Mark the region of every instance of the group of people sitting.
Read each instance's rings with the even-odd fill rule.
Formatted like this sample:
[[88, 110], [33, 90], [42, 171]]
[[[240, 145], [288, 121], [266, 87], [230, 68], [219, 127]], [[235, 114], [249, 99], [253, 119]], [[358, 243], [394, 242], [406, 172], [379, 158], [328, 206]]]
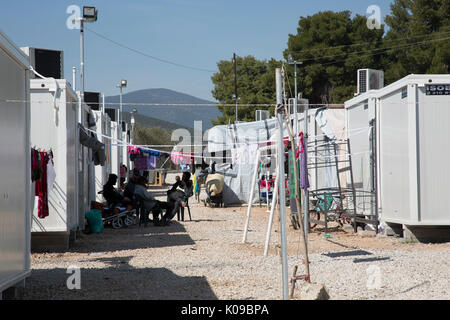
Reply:
[[[115, 187], [118, 177], [114, 174], [110, 174], [107, 182], [103, 188], [103, 196], [110, 207], [126, 207], [130, 206], [137, 208], [140, 204], [144, 208], [146, 212], [151, 212], [153, 216], [153, 223], [157, 226], [166, 226], [179, 210], [184, 214], [184, 207], [186, 207], [188, 199], [193, 193], [193, 184], [189, 172], [184, 172], [181, 179], [177, 175], [176, 182], [171, 189], [167, 191], [167, 201], [158, 201], [146, 188], [147, 178], [140, 175], [138, 170], [134, 169], [132, 174], [122, 193], [117, 191]], [[143, 223], [147, 224], [147, 214]], [[163, 215], [163, 209], [165, 212]], [[177, 189], [182, 188], [183, 190]]]

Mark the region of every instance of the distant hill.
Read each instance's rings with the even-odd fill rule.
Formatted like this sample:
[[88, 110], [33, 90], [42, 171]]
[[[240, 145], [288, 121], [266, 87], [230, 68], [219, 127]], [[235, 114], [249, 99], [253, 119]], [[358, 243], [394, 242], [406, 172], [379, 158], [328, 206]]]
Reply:
[[[128, 92], [123, 94], [123, 103], [136, 104], [142, 104], [146, 103], [151, 104], [188, 104], [194, 106], [143, 106], [123, 105], [123, 111], [130, 112], [134, 108], [138, 109], [138, 114], [176, 124], [182, 127], [194, 128], [194, 121], [202, 121], [202, 129], [204, 131], [212, 127], [211, 120], [216, 120], [221, 114], [216, 106], [200, 106], [203, 104], [214, 104], [214, 102], [201, 99], [182, 93], [167, 89], [145, 89], [136, 91]], [[105, 97], [105, 102], [113, 104], [107, 105], [108, 108], [119, 108], [120, 97], [117, 95]], [[197, 106], [194, 104], [200, 104]]]

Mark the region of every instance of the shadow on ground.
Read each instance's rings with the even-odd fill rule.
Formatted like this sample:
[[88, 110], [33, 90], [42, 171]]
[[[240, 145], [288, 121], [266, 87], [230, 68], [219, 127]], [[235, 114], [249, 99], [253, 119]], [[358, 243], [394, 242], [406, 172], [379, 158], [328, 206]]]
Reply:
[[88, 234], [80, 233], [75, 241], [68, 250], [36, 250], [32, 253], [40, 253], [44, 252], [61, 253], [69, 252], [76, 253], [85, 253], [113, 251], [158, 248], [167, 247], [194, 245], [195, 243], [187, 232], [184, 226], [180, 223], [176, 221], [172, 221], [169, 226], [161, 227], [154, 226], [151, 222], [147, 227], [135, 225], [126, 228], [116, 229], [109, 227], [105, 227], [103, 231], [97, 234], [92, 233]]
[[151, 300], [155, 299], [162, 300], [173, 299], [177, 300], [198, 299], [206, 299], [213, 300], [218, 299], [204, 276], [181, 277], [166, 268], [136, 268], [128, 264], [132, 257], [118, 257], [116, 258], [100, 258], [96, 260], [106, 264], [105, 268], [94, 268], [80, 269], [80, 289], [68, 290], [67, 283], [75, 284], [73, 274], [62, 268], [52, 269], [33, 269], [31, 276], [27, 279], [25, 288], [18, 289], [16, 300], [22, 300], [36, 299], [41, 300], [117, 300], [139, 300], [146, 299]]

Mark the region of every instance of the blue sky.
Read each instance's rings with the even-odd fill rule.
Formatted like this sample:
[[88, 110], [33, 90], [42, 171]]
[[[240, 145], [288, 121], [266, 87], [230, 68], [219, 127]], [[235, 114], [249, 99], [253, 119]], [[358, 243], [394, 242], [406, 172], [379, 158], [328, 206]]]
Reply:
[[[68, 5], [95, 5], [99, 12], [98, 22], [87, 24], [88, 28], [127, 46], [156, 57], [180, 64], [215, 71], [218, 60], [231, 59], [234, 51], [240, 56], [252, 55], [259, 59], [282, 58], [282, 53], [286, 46], [289, 34], [295, 34], [300, 16], [307, 16], [325, 10], [341, 11], [349, 10], [354, 14], [366, 15], [367, 6], [376, 5], [380, 6], [382, 18], [389, 13], [391, 0], [342, 0], [338, 1], [328, 0], [305, 1], [301, 0], [152, 0], [93, 0], [89, 1], [63, 0], [2, 0], [0, 7], [0, 27], [17, 45], [64, 50], [66, 80], [72, 81], [72, 66], [80, 66], [79, 30], [69, 30], [65, 25], [69, 16], [66, 12]], [[128, 91], [150, 88], [167, 88], [205, 99], [213, 100], [211, 93], [213, 86], [210, 79], [213, 73], [188, 69], [164, 63], [136, 54], [100, 38], [91, 32], [86, 31], [85, 44], [85, 91], [99, 91], [108, 95], [119, 94], [115, 86], [123, 78], [128, 80]]]

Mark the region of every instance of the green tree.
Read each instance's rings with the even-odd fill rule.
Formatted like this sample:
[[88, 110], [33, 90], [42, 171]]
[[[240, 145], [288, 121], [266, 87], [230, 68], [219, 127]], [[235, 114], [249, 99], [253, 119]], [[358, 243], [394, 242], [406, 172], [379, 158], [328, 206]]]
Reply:
[[402, 49], [400, 50], [395, 48], [387, 51], [385, 63], [388, 66], [385, 71], [385, 79], [388, 84], [410, 74], [438, 73], [445, 74], [449, 73], [450, 53], [450, 0], [396, 0], [391, 5], [391, 14], [385, 17], [386, 23], [390, 28], [384, 39], [384, 45], [386, 48], [394, 46]]
[[[137, 123], [135, 124], [133, 142], [136, 145], [172, 145], [176, 144], [171, 140], [171, 132], [159, 127], [145, 127]], [[169, 152], [172, 151], [172, 147], [154, 147], [156, 149]], [[166, 159], [163, 156], [157, 163], [158, 167], [162, 165]], [[169, 160], [165, 167], [173, 165]]]
[[[238, 119], [241, 121], [254, 121], [255, 117], [255, 110], [262, 109], [270, 110], [273, 115], [273, 107], [269, 108], [267, 107], [245, 106], [245, 104], [273, 104], [275, 100], [275, 68], [280, 67], [282, 63], [273, 59], [266, 61], [258, 60], [252, 56], [236, 57], [237, 69], [237, 93], [239, 106], [238, 111]], [[233, 61], [222, 60], [218, 62], [218, 71], [211, 78], [215, 87], [212, 91], [213, 96], [221, 104], [226, 104], [231, 106], [220, 106], [218, 107], [222, 114], [217, 120], [213, 121], [213, 125], [233, 123], [235, 119], [234, 80], [234, 70]]]
[[[325, 11], [306, 17], [301, 17], [299, 21], [296, 35], [289, 34], [287, 48], [284, 52], [285, 59], [290, 53], [296, 61], [303, 61], [302, 65], [298, 66], [298, 83], [299, 91], [312, 103], [342, 103], [353, 96], [356, 89], [356, 71], [360, 68], [370, 68], [379, 69], [382, 54], [372, 54], [382, 46], [383, 26], [379, 29], [368, 29], [366, 17], [356, 15], [352, 20], [350, 11], [335, 12]], [[289, 66], [290, 87], [293, 82], [293, 66]]]

